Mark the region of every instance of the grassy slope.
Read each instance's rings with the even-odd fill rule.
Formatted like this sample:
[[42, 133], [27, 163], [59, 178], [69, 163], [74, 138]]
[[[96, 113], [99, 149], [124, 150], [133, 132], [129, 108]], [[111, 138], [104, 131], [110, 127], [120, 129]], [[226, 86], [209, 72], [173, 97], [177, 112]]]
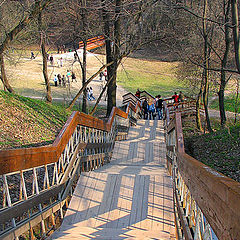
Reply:
[[13, 148], [32, 145], [39, 145], [48, 143], [52, 142], [55, 138], [59, 131], [62, 127], [70, 114], [70, 112], [66, 112], [64, 108], [60, 105], [55, 105], [47, 104], [43, 101], [31, 99], [16, 95], [7, 93], [0, 90], [0, 149]]
[[123, 66], [119, 68], [118, 77], [118, 83], [128, 90], [135, 93], [138, 87], [141, 90], [145, 90], [154, 95], [160, 94], [165, 97], [173, 94], [174, 91], [185, 90], [184, 85], [181, 83], [177, 82], [175, 75], [175, 70], [178, 63], [172, 63], [156, 61], [151, 61], [131, 58], [127, 58], [123, 63]]
[[228, 176], [235, 180], [240, 182], [240, 124], [236, 125], [231, 125], [226, 129], [219, 129], [218, 127], [214, 133], [202, 134], [196, 131], [194, 121], [189, 119], [184, 119], [184, 138], [187, 152], [192, 156], [197, 159], [201, 161], [205, 164], [211, 167], [227, 176]]

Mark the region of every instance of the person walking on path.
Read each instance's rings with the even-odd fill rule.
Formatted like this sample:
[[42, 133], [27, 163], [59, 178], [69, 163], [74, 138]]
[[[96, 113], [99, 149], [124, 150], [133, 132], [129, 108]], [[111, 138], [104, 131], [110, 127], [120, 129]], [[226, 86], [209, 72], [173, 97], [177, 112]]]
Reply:
[[54, 83], [57, 88], [58, 83], [57, 85], [58, 79], [56, 74], [54, 77]]
[[66, 78], [64, 74], [62, 77], [62, 84], [65, 88], [66, 86]]
[[66, 73], [67, 81], [68, 82], [70, 83], [70, 79], [71, 73], [68, 69], [67, 71], [67, 75]]
[[100, 80], [101, 82], [104, 75], [102, 71], [99, 73]]
[[35, 59], [35, 57], [33, 51], [31, 51], [31, 58], [29, 59]]
[[90, 90], [87, 86], [86, 90], [87, 92], [87, 98], [90, 102], [91, 101], [90, 94]]
[[146, 121], [148, 118], [148, 112], [149, 106], [146, 98], [145, 98], [142, 105], [144, 118]]
[[54, 60], [52, 55], [51, 54], [49, 61], [50, 59], [50, 64], [53, 65]]
[[163, 98], [162, 100], [161, 95], [158, 95], [157, 97], [156, 106], [156, 110], [158, 115], [158, 119], [161, 120], [162, 120], [163, 116], [162, 114], [163, 102]]
[[91, 86], [89, 90], [90, 96], [90, 100], [95, 100], [95, 97], [93, 95], [93, 90]]
[[57, 76], [60, 87], [61, 86], [62, 80], [61, 74], [58, 74]]
[[107, 80], [107, 70], [105, 70], [103, 74], [105, 79], [106, 82]]
[[77, 82], [75, 73], [73, 71], [72, 73], [72, 82], [75, 81]]
[[62, 56], [59, 60], [60, 64], [60, 67], [63, 67], [63, 60]]

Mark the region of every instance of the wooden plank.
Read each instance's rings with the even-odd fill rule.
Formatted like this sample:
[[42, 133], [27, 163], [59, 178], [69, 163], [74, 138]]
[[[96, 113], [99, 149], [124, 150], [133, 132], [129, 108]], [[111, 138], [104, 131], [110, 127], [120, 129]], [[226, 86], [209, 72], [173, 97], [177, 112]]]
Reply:
[[139, 183], [140, 179], [140, 175], [136, 175], [135, 177], [133, 193], [132, 202], [132, 206], [130, 216], [129, 227], [130, 229], [132, 224], [133, 226], [136, 222], [137, 212], [139, 210], [138, 208], [139, 198], [138, 198], [140, 190], [140, 185]]
[[144, 201], [144, 187], [145, 177], [144, 175], [140, 175], [139, 183], [138, 181], [137, 183], [139, 186], [139, 191], [137, 195], [137, 202], [135, 224], [133, 226], [137, 227], [135, 228], [140, 228], [141, 226], [141, 221], [143, 220], [142, 217], [143, 207], [147, 207], [145, 206], [147, 205], [143, 206], [144, 204], [143, 199]]
[[121, 186], [122, 174], [121, 176], [120, 174], [116, 176], [116, 180], [114, 188], [113, 195], [111, 197], [111, 201], [109, 213], [108, 218], [108, 223], [106, 224], [106, 228], [115, 228], [116, 225], [117, 227], [118, 218], [119, 214], [118, 203], [120, 195], [120, 190]]
[[108, 221], [108, 213], [110, 206], [112, 193], [113, 193], [115, 183], [117, 175], [113, 174], [108, 174], [107, 181], [105, 187], [103, 197], [100, 206], [98, 210], [98, 213], [96, 218], [95, 227], [105, 227]]
[[79, 179], [76, 187], [72, 198], [70, 202], [70, 204], [66, 213], [63, 221], [63, 225], [72, 224], [75, 220], [79, 205], [80, 204], [82, 199], [82, 194], [83, 196], [88, 183], [89, 178], [88, 177], [89, 173], [83, 173], [80, 177]]
[[153, 216], [152, 229], [164, 230], [163, 229], [164, 218], [163, 203], [163, 176], [161, 175], [157, 175], [155, 176], [154, 189], [154, 203]]
[[174, 214], [173, 192], [173, 188], [172, 181], [170, 176], [164, 175], [163, 178], [163, 198], [164, 216], [164, 220], [163, 231], [169, 232], [169, 233], [173, 234], [175, 233]]
[[124, 189], [123, 195], [119, 203], [121, 207], [121, 209], [117, 225], [117, 228], [122, 228], [127, 227], [129, 226], [131, 210], [132, 206], [133, 193], [134, 187], [134, 176], [130, 175], [124, 175], [126, 176], [122, 176], [126, 179], [125, 184], [123, 187]]
[[84, 225], [84, 223], [82, 223], [86, 218], [87, 214], [89, 210], [90, 202], [91, 204], [91, 199], [94, 193], [95, 186], [96, 186], [99, 174], [100, 173], [93, 173], [89, 172], [91, 173], [88, 176], [88, 182], [85, 188], [85, 190], [81, 197], [81, 200], [79, 204], [77, 209], [77, 213], [75, 219], [74, 218], [74, 223], [80, 223]]
[[148, 231], [152, 229], [153, 216], [154, 206], [154, 195], [155, 181], [155, 177], [156, 176], [152, 175], [148, 177], [150, 178], [146, 178], [150, 181], [145, 185], [144, 189], [145, 187], [144, 194], [146, 190], [148, 192], [147, 197], [145, 193], [144, 196], [144, 198], [147, 198], [147, 207], [143, 212], [143, 217], [146, 213], [146, 209], [147, 211], [147, 216], [145, 220], [143, 221], [142, 222], [140, 227], [143, 229], [148, 230]]

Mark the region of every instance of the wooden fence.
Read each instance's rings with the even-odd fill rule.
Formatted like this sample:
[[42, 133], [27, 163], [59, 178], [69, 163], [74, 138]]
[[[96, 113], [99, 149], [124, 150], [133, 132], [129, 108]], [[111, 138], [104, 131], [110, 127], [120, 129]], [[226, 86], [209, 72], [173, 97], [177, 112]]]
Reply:
[[178, 239], [210, 239], [233, 240], [240, 239], [240, 183], [233, 180], [216, 171], [200, 162], [185, 153], [184, 142], [181, 119], [181, 112], [175, 112], [171, 120], [167, 119], [167, 115], [170, 111], [165, 104], [165, 124], [166, 132], [167, 154], [167, 164], [169, 171], [173, 178], [176, 225], [178, 230]]

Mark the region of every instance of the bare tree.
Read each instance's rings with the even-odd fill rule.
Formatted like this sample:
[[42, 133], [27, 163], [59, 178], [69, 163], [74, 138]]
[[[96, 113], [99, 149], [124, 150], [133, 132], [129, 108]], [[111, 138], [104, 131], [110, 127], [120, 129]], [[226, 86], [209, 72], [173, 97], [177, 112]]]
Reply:
[[8, 19], [12, 24], [8, 29], [0, 30], [5, 34], [1, 36], [0, 47], [0, 53], [1, 75], [1, 79], [3, 83], [3, 84], [9, 92], [13, 92], [13, 88], [10, 85], [8, 80], [6, 76], [4, 64], [4, 53], [7, 49], [11, 43], [22, 30], [32, 22], [32, 20], [38, 17], [39, 12], [43, 10], [52, 0], [42, 0], [29, 4], [28, 0], [25, 5], [20, 4], [17, 0], [15, 3], [20, 6], [25, 6], [25, 8], [23, 8], [22, 14], [18, 15], [18, 17], [12, 21]]

